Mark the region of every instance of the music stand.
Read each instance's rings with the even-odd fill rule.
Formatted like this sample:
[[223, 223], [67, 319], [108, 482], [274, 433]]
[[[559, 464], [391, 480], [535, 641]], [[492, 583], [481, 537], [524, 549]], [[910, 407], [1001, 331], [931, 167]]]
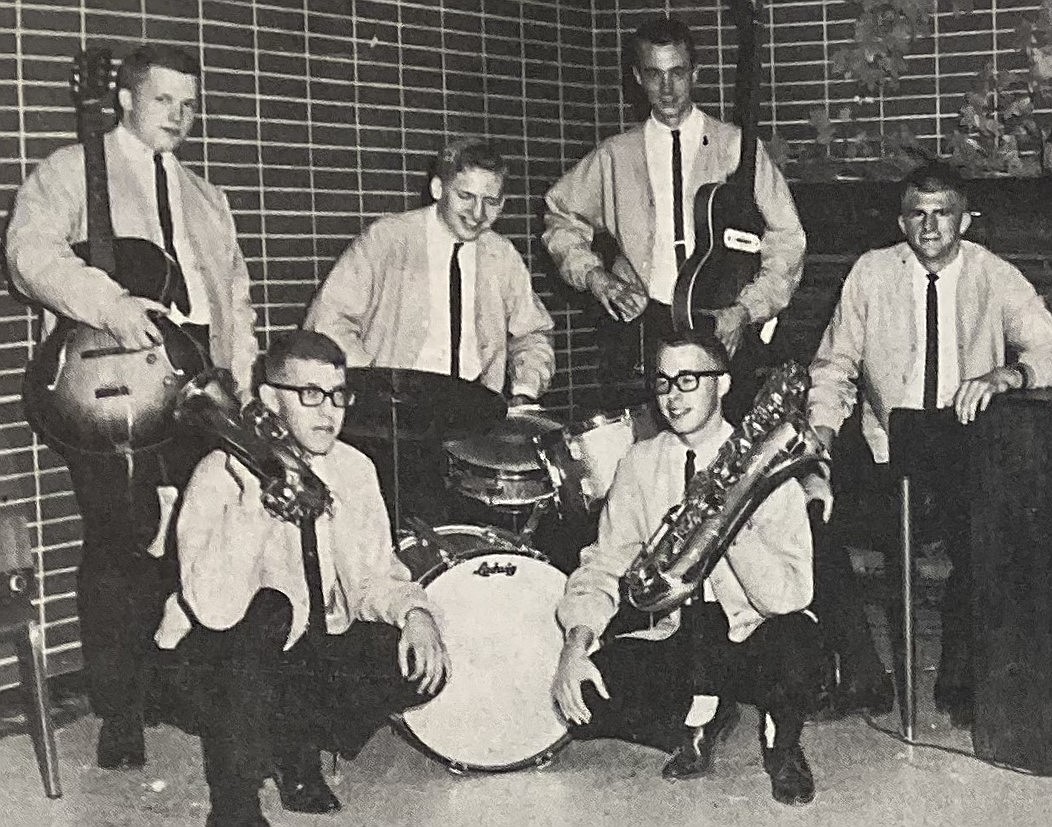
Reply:
[[904, 739], [914, 744], [916, 725], [916, 680], [915, 637], [913, 606], [913, 529], [911, 512], [914, 479], [936, 486], [953, 475], [966, 480], [967, 452], [963, 427], [957, 420], [952, 407], [932, 412], [908, 409], [894, 409], [890, 414], [889, 430], [891, 471], [897, 481], [899, 496], [901, 566], [903, 657], [903, 690], [900, 699], [900, 712]]

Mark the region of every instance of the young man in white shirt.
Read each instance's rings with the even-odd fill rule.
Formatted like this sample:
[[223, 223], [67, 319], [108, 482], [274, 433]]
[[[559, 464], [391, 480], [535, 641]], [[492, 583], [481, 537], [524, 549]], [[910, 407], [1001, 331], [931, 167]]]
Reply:
[[662, 772], [670, 780], [699, 777], [712, 771], [715, 741], [726, 738], [738, 717], [737, 701], [755, 704], [761, 713], [763, 759], [775, 799], [787, 804], [807, 803], [814, 797], [814, 781], [799, 741], [804, 720], [815, 704], [821, 679], [821, 662], [817, 621], [805, 611], [812, 600], [812, 547], [804, 490], [794, 479], [782, 484], [760, 505], [688, 605], [661, 618], [652, 618], [648, 629], [612, 637], [608, 628], [621, 606], [620, 581], [641, 548], [659, 528], [668, 509], [682, 501], [692, 470], [708, 468], [733, 430], [723, 417], [721, 401], [729, 388], [726, 353], [720, 344], [670, 336], [659, 345], [654, 383], [657, 404], [669, 429], [632, 447], [620, 463], [600, 518], [597, 542], [582, 551], [580, 567], [571, 575], [556, 614], [565, 632], [565, 643], [553, 684], [553, 698], [580, 738], [617, 737], [675, 752]]

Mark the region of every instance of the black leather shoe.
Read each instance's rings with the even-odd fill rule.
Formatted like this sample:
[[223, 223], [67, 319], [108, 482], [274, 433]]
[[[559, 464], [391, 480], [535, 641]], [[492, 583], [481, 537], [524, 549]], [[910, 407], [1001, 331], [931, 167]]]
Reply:
[[804, 804], [810, 803], [815, 798], [815, 787], [812, 773], [801, 746], [797, 743], [788, 747], [764, 748], [763, 761], [765, 770], [771, 778], [772, 794], [775, 800], [787, 805]]
[[270, 827], [270, 823], [258, 810], [258, 803], [255, 813], [218, 813], [214, 810], [210, 812], [206, 820], [206, 827]]
[[145, 763], [145, 750], [142, 719], [137, 717], [129, 718], [112, 718], [104, 719], [100, 731], [97, 744], [97, 763], [100, 768], [108, 769], [141, 768]]
[[675, 750], [662, 769], [662, 777], [669, 781], [686, 780], [704, 776], [710, 773], [714, 762], [713, 753], [717, 742], [725, 742], [733, 732], [741, 715], [736, 704], [729, 704], [718, 708], [715, 718], [708, 724], [699, 728], [687, 727], [683, 742]]
[[334, 812], [341, 809], [341, 803], [321, 776], [297, 778], [291, 774], [278, 771], [274, 775], [275, 780], [284, 809], [295, 812], [319, 814]]

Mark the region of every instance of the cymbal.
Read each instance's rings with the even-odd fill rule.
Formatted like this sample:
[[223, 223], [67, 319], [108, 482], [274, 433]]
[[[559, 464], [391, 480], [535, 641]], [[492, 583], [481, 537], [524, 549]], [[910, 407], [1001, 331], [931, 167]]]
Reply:
[[532, 438], [562, 428], [561, 423], [534, 411], [515, 409], [509, 411], [507, 417], [485, 434], [474, 434], [464, 438], [447, 441], [444, 446], [449, 454], [456, 459], [479, 466], [513, 472], [525, 472], [542, 468]]
[[396, 413], [398, 437], [402, 439], [418, 440], [431, 438], [448, 439], [485, 432], [506, 415], [507, 407], [502, 396], [478, 383], [430, 372], [396, 368], [369, 367], [347, 369], [347, 386], [356, 394], [355, 404], [348, 410], [341, 435], [345, 437], [368, 437], [389, 440], [393, 437], [393, 408]]

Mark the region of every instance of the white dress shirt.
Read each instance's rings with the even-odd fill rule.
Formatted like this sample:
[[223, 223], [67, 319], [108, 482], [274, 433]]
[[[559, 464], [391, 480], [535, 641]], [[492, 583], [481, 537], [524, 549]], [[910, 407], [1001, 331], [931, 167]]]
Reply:
[[[665, 304], [671, 304], [678, 272], [674, 247], [675, 239], [672, 203], [673, 186], [672, 163], [672, 130], [651, 116], [643, 127], [648, 173], [655, 200], [655, 227], [652, 276], [649, 282], [650, 297]], [[686, 183], [690, 180], [693, 167], [704, 133], [704, 115], [694, 106], [679, 128], [682, 165], [682, 182], [685, 252], [688, 257], [693, 252], [695, 241], [693, 214], [693, 193], [689, 192]]]
[[[569, 577], [564, 595], [557, 607], [557, 617], [564, 631], [583, 625], [599, 637], [617, 612], [620, 602], [620, 581], [639, 552], [661, 526], [668, 509], [683, 500], [686, 446], [680, 437], [667, 430], [632, 446], [619, 464], [600, 518], [596, 542], [581, 550], [580, 565]], [[803, 610], [812, 600], [812, 541], [803, 490], [795, 479], [779, 486], [753, 513], [705, 582], [704, 599], [716, 598], [728, 619], [730, 641], [741, 642], [768, 617]], [[698, 470], [707, 469], [734, 428], [721, 419], [693, 440]], [[631, 636], [652, 639], [665, 639], [679, 628], [678, 610]]]
[[[961, 380], [958, 355], [957, 310], [956, 291], [962, 267], [962, 257], [959, 252], [954, 260], [939, 272], [935, 283], [938, 302], [938, 375], [937, 408], [949, 407]], [[914, 315], [918, 345], [908, 377], [903, 404], [904, 408], [923, 409], [926, 354], [926, 334], [927, 324], [926, 297], [929, 280], [927, 276], [928, 270], [913, 256], [911, 271], [914, 305]]]
[[[449, 270], [455, 239], [438, 215], [436, 205], [427, 208], [426, 225], [427, 253], [430, 303], [426, 336], [413, 369], [449, 375], [451, 334]], [[481, 372], [477, 333], [475, 323], [475, 294], [477, 247], [476, 242], [464, 242], [458, 256], [461, 272], [461, 308], [460, 377], [469, 380], [477, 379]]]
[[[194, 254], [194, 247], [187, 236], [183, 216], [180, 179], [177, 169], [178, 161], [171, 152], [161, 154], [166, 173], [173, 229], [173, 242], [189, 296], [191, 311], [189, 317], [185, 316], [173, 305], [170, 309], [169, 319], [178, 324], [186, 322], [206, 325], [210, 323], [209, 301], [199, 265]], [[115, 132], [123, 153], [131, 162], [131, 170], [142, 186], [143, 208], [155, 218], [151, 225], [155, 232], [149, 240], [164, 250], [163, 233], [160, 224], [156, 192], [153, 150], [123, 126], [118, 126]]]

